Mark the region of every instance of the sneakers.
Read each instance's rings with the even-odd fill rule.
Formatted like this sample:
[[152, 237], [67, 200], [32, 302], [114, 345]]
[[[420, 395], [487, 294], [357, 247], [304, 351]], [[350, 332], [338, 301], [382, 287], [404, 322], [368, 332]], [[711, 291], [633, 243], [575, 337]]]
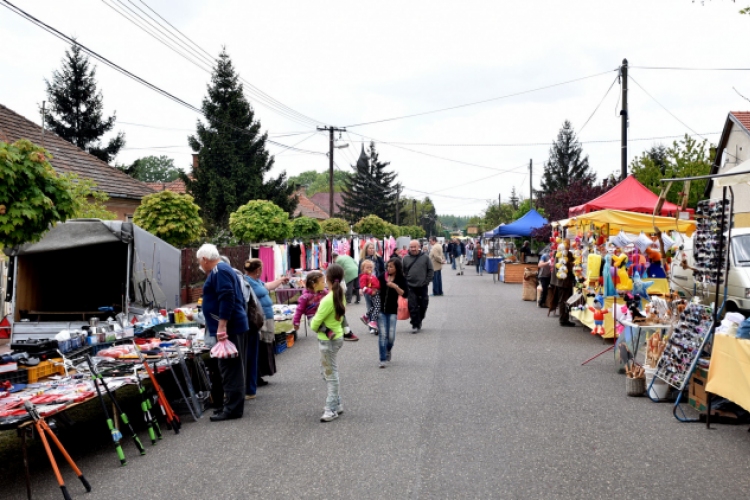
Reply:
[[339, 416], [340, 415], [344, 413], [343, 405], [339, 404], [337, 407], [336, 412]]
[[335, 420], [340, 415], [335, 411], [334, 411], [326, 409], [320, 419], [321, 422], [329, 422]]
[[373, 328], [370, 328], [369, 331], [369, 333], [374, 335], [378, 335], [378, 330]]
[[352, 333], [349, 333], [344, 335], [344, 340], [347, 341], [358, 341], [359, 339], [357, 336]]
[[378, 326], [376, 322], [372, 321], [370, 321], [367, 326], [371, 329], [377, 330]]
[[412, 327], [411, 333], [414, 334], [418, 334], [421, 329], [421, 327]]
[[245, 396], [245, 400], [249, 400], [256, 399], [256, 395], [249, 395], [249, 394]]
[[390, 362], [391, 360], [391, 351], [388, 351], [387, 354], [387, 361]]
[[360, 317], [361, 322], [367, 326], [369, 322], [369, 319], [367, 315], [365, 314]]
[[386, 368], [388, 364], [388, 362], [386, 361], [380, 361], [379, 364], [379, 368], [382, 369]]

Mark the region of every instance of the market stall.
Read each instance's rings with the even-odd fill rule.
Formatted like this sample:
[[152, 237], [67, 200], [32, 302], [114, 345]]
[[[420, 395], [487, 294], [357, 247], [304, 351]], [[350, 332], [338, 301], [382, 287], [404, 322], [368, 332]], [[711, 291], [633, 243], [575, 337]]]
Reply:
[[[549, 222], [535, 210], [532, 209], [522, 217], [508, 224], [498, 226], [493, 232], [494, 238], [529, 238], [534, 229], [542, 227]], [[515, 259], [510, 259], [506, 258], [501, 262], [499, 271], [500, 281], [507, 283], [523, 283], [524, 272], [526, 268], [536, 268], [536, 264], [515, 262]]]

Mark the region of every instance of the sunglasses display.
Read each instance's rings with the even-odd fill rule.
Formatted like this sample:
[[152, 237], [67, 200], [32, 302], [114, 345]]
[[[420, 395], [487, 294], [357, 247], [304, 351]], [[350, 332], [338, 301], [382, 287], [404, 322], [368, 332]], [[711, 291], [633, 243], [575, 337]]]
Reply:
[[722, 240], [721, 225], [722, 217], [725, 222], [725, 228], [729, 223], [729, 202], [725, 200], [704, 200], [698, 203], [695, 214], [697, 219], [694, 252], [696, 267], [693, 273], [697, 285], [722, 285], [724, 281], [723, 272], [726, 262], [727, 254], [726, 250], [727, 242]]
[[691, 302], [679, 316], [679, 321], [673, 330], [658, 362], [656, 376], [663, 380], [672, 386], [680, 390], [684, 389], [688, 382], [694, 366], [704, 348], [706, 341], [710, 336], [712, 325], [712, 308]]

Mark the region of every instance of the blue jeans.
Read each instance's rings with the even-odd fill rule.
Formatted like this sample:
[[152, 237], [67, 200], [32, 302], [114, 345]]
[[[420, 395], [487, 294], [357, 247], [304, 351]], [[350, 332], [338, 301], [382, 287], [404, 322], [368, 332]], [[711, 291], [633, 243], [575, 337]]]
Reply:
[[321, 374], [327, 385], [327, 394], [325, 410], [336, 411], [341, 403], [341, 399], [339, 393], [339, 387], [340, 383], [337, 359], [337, 354], [344, 342], [343, 338], [339, 338], [334, 340], [319, 341], [320, 363]]
[[452, 257], [451, 259], [452, 263], [452, 269], [455, 270], [456, 270], [456, 257]]
[[475, 260], [476, 267], [477, 273], [481, 275], [483, 273], [484, 257], [479, 258]]
[[387, 360], [388, 353], [391, 351], [395, 342], [397, 319], [397, 314], [386, 314], [381, 312], [378, 323], [379, 329], [379, 347], [380, 361], [383, 362]]
[[438, 295], [443, 295], [442, 278], [442, 270], [435, 270], [433, 276], [433, 294], [437, 296]]

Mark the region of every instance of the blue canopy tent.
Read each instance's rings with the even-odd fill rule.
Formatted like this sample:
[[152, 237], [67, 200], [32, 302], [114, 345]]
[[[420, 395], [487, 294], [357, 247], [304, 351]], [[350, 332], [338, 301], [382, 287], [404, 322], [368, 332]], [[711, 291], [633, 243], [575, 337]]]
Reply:
[[486, 238], [491, 238], [495, 237], [495, 231], [498, 231], [500, 228], [506, 224], [502, 223], [495, 228], [484, 233], [483, 237]]
[[511, 223], [499, 226], [493, 230], [493, 237], [529, 237], [534, 229], [539, 228], [547, 224], [549, 222], [535, 210], [532, 209], [522, 217]]

